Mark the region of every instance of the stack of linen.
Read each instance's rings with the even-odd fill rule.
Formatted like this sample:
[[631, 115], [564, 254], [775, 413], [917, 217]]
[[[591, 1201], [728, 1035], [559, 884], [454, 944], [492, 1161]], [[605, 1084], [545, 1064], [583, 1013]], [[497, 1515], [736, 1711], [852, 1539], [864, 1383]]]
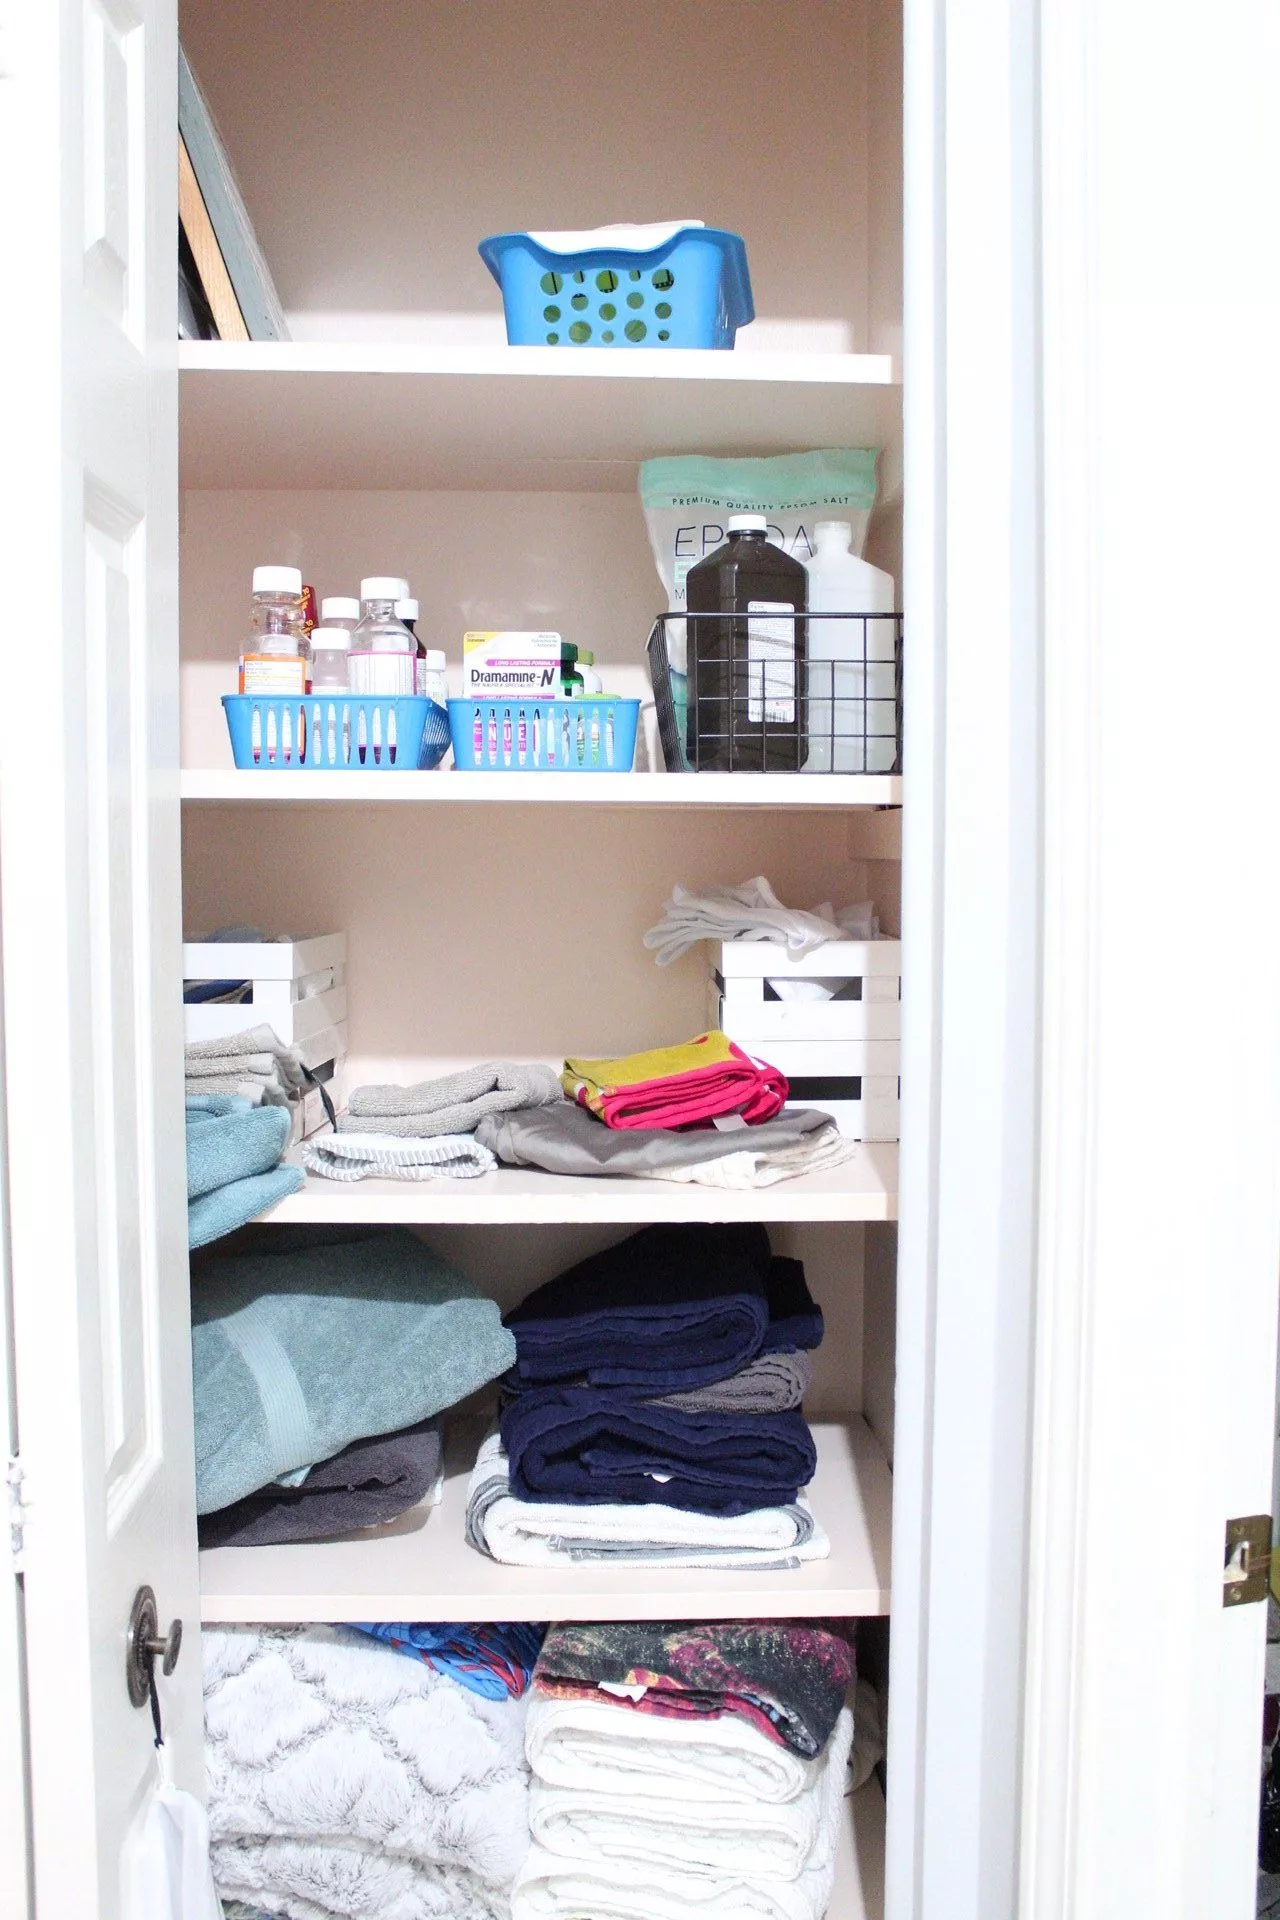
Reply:
[[193, 1273], [192, 1328], [198, 1528], [202, 1547], [264, 1545], [337, 1536], [388, 1521], [440, 1499], [443, 1449], [436, 1417], [505, 1373], [517, 1354], [514, 1339], [501, 1323], [497, 1307], [405, 1230], [361, 1232], [334, 1242], [280, 1228], [270, 1236], [271, 1251], [211, 1259]]
[[277, 1104], [259, 1105], [240, 1094], [211, 1094], [186, 1098], [186, 1145], [189, 1248], [193, 1250], [231, 1233], [301, 1187], [304, 1177], [300, 1168], [280, 1164], [290, 1137], [292, 1121], [288, 1108]]
[[563, 1102], [558, 1076], [547, 1066], [491, 1062], [410, 1086], [379, 1084], [354, 1089], [332, 1135], [316, 1137], [304, 1145], [302, 1159], [306, 1171], [331, 1179], [354, 1182], [371, 1176], [412, 1180], [479, 1177], [498, 1165], [494, 1153], [476, 1138], [478, 1127], [489, 1117]]
[[307, 1081], [299, 1051], [282, 1043], [270, 1026], [264, 1024], [230, 1035], [185, 1046], [186, 1091], [189, 1098], [223, 1094], [237, 1095], [253, 1103], [288, 1107], [301, 1096]]
[[642, 1623], [552, 1627], [535, 1670], [526, 1736], [533, 1845], [512, 1894], [511, 1920], [690, 1920], [822, 1920], [831, 1897], [854, 1722], [844, 1700], [853, 1674], [852, 1649], [840, 1635], [808, 1623], [750, 1622], [675, 1626]]
[[508, 1920], [511, 1886], [528, 1852], [528, 1774], [524, 1751], [528, 1647], [507, 1629], [437, 1629], [432, 1659], [412, 1658], [352, 1627], [206, 1627], [203, 1636], [206, 1753], [213, 1876], [221, 1897], [290, 1920], [364, 1920], [379, 1914], [402, 1920]]
[[482, 1446], [469, 1489], [467, 1525], [470, 1544], [510, 1564], [546, 1565], [596, 1558], [685, 1567], [782, 1568], [828, 1556], [831, 1546], [803, 1495], [816, 1467], [813, 1437], [800, 1409], [823, 1326], [799, 1262], [773, 1257], [765, 1229], [757, 1225], [662, 1225], [646, 1229], [537, 1289], [506, 1319], [518, 1349], [497, 1431]]

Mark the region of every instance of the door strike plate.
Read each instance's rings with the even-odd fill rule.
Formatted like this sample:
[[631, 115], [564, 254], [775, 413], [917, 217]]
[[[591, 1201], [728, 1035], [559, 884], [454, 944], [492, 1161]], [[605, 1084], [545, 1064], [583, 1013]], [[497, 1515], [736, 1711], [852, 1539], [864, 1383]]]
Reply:
[[1268, 1593], [1271, 1555], [1272, 1519], [1268, 1514], [1229, 1519], [1226, 1524], [1223, 1584], [1223, 1606], [1229, 1607], [1265, 1601]]

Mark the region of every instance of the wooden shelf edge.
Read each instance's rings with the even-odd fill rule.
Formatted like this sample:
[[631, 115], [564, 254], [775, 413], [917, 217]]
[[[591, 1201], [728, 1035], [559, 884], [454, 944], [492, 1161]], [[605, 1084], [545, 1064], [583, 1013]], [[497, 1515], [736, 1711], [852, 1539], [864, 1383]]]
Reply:
[[489, 773], [430, 772], [388, 773], [358, 771], [252, 770], [187, 768], [179, 776], [180, 798], [192, 804], [479, 804], [588, 805], [618, 807], [770, 808], [812, 810], [886, 809], [902, 805], [902, 778], [897, 775], [801, 775], [632, 773], [563, 775], [513, 772]]
[[499, 1565], [465, 1544], [466, 1485], [484, 1423], [459, 1419], [449, 1427], [444, 1499], [437, 1509], [341, 1540], [286, 1546], [218, 1549], [201, 1554], [202, 1620], [207, 1624], [373, 1620], [438, 1621], [873, 1617], [889, 1613], [892, 1477], [883, 1452], [864, 1420], [858, 1415], [847, 1421], [813, 1421], [819, 1464], [810, 1494], [816, 1516], [832, 1539], [831, 1559], [775, 1572], [703, 1572], [580, 1563], [565, 1568], [527, 1569]]

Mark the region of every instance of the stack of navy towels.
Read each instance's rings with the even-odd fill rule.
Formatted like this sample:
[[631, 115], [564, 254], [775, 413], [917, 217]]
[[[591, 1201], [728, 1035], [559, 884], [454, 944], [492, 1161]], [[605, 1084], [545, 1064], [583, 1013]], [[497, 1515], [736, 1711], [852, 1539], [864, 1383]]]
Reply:
[[603, 1557], [696, 1566], [783, 1566], [825, 1556], [830, 1546], [803, 1496], [817, 1465], [813, 1439], [801, 1406], [824, 1325], [799, 1261], [775, 1256], [761, 1225], [655, 1225], [584, 1261], [535, 1291], [505, 1319], [517, 1347], [517, 1362], [506, 1377], [498, 1431], [483, 1446], [470, 1491], [468, 1527], [473, 1546], [519, 1565]]

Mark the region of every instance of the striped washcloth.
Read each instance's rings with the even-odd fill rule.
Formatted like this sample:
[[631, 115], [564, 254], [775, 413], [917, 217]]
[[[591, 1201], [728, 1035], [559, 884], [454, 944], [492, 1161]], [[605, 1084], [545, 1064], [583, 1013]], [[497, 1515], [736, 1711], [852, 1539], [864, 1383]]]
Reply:
[[353, 1182], [369, 1177], [384, 1177], [418, 1181], [436, 1178], [468, 1179], [478, 1177], [496, 1168], [498, 1163], [494, 1154], [470, 1135], [440, 1135], [418, 1138], [390, 1135], [336, 1133], [314, 1137], [303, 1144], [301, 1159], [305, 1171], [335, 1180]]

